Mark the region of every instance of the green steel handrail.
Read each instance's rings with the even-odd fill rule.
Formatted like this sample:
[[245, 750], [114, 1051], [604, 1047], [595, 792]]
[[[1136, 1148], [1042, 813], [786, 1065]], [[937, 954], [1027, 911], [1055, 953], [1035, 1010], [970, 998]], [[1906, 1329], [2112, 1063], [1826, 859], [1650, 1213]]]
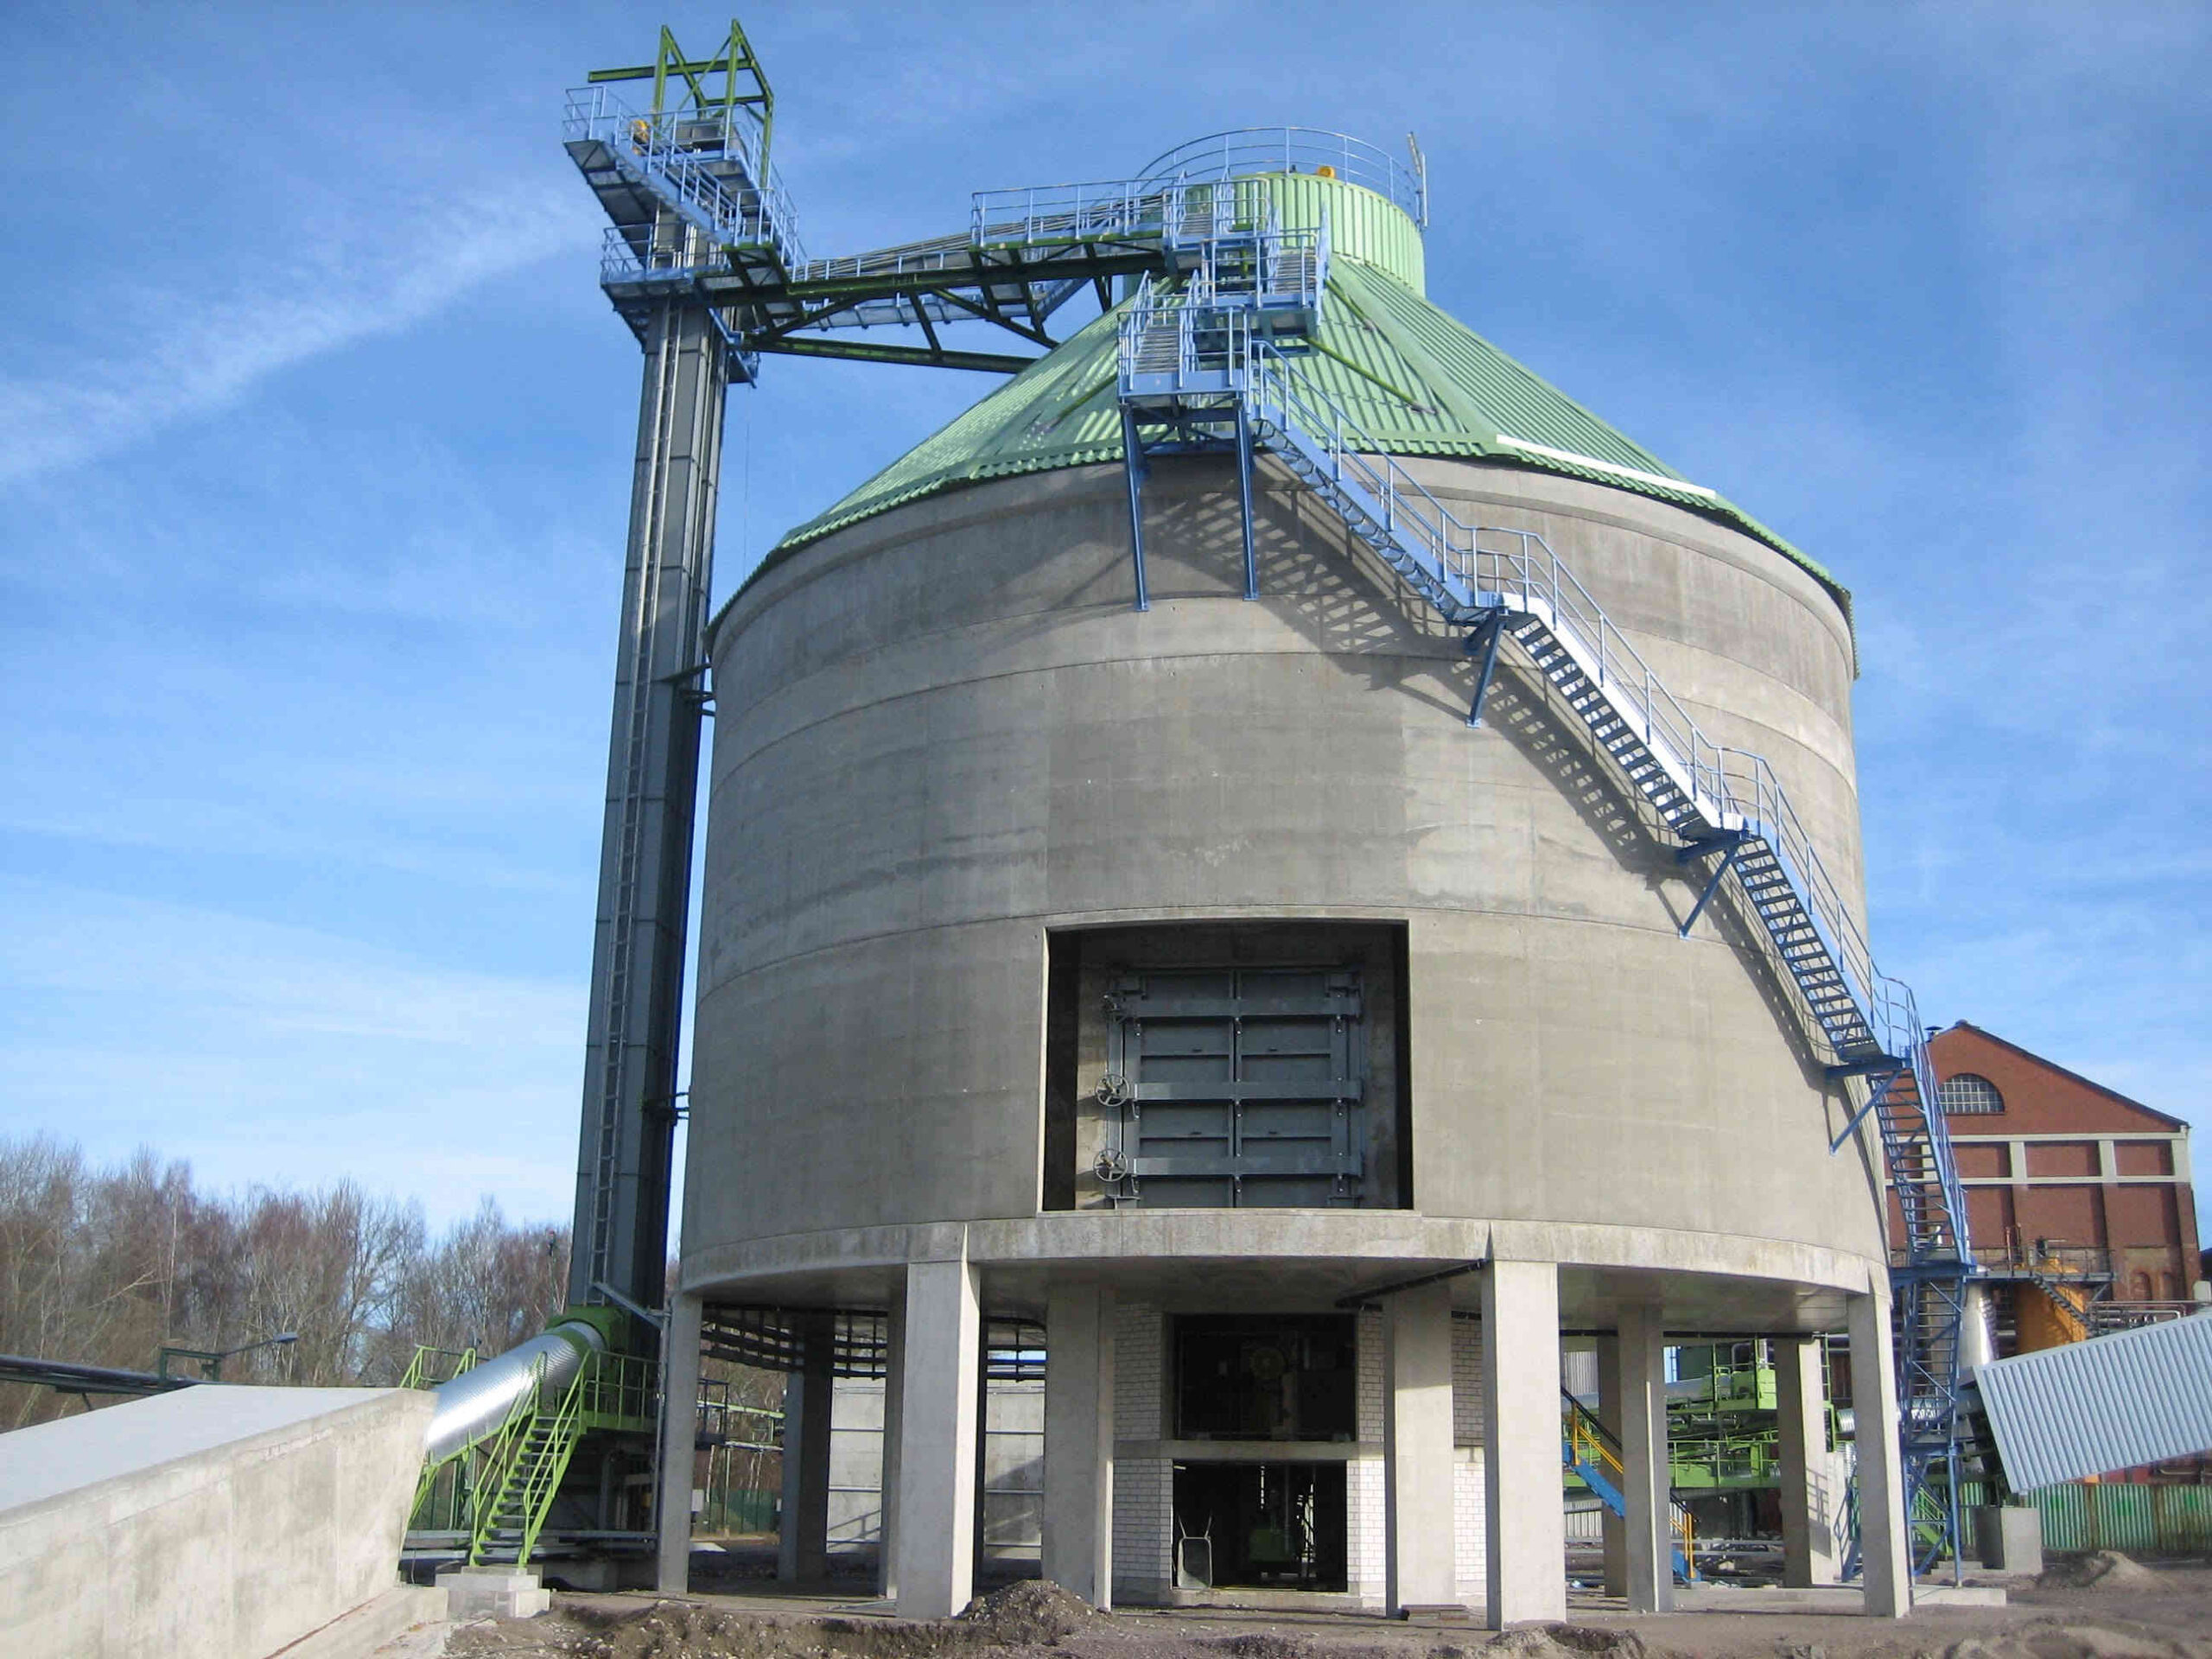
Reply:
[[[448, 1382], [474, 1368], [479, 1358], [478, 1350], [473, 1345], [459, 1351], [435, 1347], [418, 1344], [398, 1385], [402, 1389], [428, 1389]], [[433, 1362], [448, 1358], [455, 1363], [442, 1375], [432, 1374], [438, 1369]]]
[[[500, 1507], [500, 1502], [527, 1442], [527, 1430], [537, 1416], [545, 1365], [542, 1357], [532, 1364], [531, 1385], [520, 1391], [495, 1434], [477, 1445], [486, 1448], [477, 1466], [480, 1477], [475, 1490], [479, 1500], [471, 1529], [470, 1564], [474, 1565]], [[480, 1501], [486, 1491], [493, 1495], [488, 1505]]]
[[[550, 1413], [539, 1408], [538, 1390], [534, 1387], [502, 1427], [502, 1443], [512, 1436], [512, 1452], [500, 1466], [492, 1500], [479, 1506], [472, 1528], [468, 1561], [481, 1566], [504, 1516], [513, 1512], [520, 1522], [516, 1564], [526, 1563], [548, 1516], [553, 1497], [579, 1438], [582, 1402], [591, 1366], [580, 1369], [563, 1393], [560, 1404]], [[524, 1425], [518, 1435], [512, 1433], [518, 1424]]]
[[559, 1408], [547, 1426], [547, 1438], [530, 1467], [521, 1499], [524, 1525], [517, 1548], [516, 1561], [518, 1567], [528, 1560], [549, 1515], [552, 1502], [581, 1435], [582, 1402], [588, 1377], [594, 1367], [586, 1367], [573, 1379]]

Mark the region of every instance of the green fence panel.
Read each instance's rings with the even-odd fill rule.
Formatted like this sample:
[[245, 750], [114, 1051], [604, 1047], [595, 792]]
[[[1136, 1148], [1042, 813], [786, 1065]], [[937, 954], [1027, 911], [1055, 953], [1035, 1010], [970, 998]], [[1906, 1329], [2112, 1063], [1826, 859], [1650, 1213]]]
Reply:
[[2147, 1554], [2198, 1554], [2212, 1548], [2212, 1488], [2114, 1482], [2069, 1483], [2040, 1490], [2034, 1496], [2042, 1517], [2044, 1549], [2056, 1553], [2085, 1553], [2101, 1549]]
[[780, 1497], [779, 1492], [753, 1489], [709, 1490], [704, 1510], [699, 1519], [698, 1530], [710, 1534], [746, 1534], [774, 1531]]

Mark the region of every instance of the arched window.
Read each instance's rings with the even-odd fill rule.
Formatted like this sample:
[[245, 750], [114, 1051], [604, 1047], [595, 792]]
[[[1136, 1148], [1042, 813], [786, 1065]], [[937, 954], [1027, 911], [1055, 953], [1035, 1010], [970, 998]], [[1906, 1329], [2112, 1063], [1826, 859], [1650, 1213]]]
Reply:
[[2005, 1107], [2002, 1094], [1990, 1080], [1978, 1074], [1964, 1073], [1942, 1081], [1937, 1090], [1937, 1103], [1946, 1114], [1990, 1115], [2003, 1113]]

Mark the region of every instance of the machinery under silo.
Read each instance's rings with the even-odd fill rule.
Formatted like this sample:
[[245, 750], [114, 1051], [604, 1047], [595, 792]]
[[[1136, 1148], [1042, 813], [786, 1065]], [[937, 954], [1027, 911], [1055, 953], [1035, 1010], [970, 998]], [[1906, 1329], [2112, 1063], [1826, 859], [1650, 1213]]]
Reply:
[[[1672, 1586], [1663, 1350], [1685, 1338], [1775, 1337], [1799, 1452], [1784, 1501], [1797, 1577], [1820, 1575], [1843, 1506], [1815, 1475], [1822, 1334], [1849, 1330], [1859, 1363], [1857, 1534], [1870, 1611], [1896, 1612], [1952, 1536], [1955, 1376], [1971, 1252], [1910, 995], [1877, 972], [1864, 943], [1847, 594], [1821, 569], [1713, 491], [1686, 479], [1426, 301], [1424, 168], [1349, 137], [1287, 127], [1216, 135], [1109, 182], [978, 194], [965, 233], [845, 258], [808, 260], [767, 156], [773, 102], [736, 27], [717, 57], [690, 60], [664, 33], [648, 104], [594, 86], [570, 100], [568, 147], [611, 219], [602, 283], [648, 352], [609, 802], [576, 1232], [576, 1301], [665, 1319], [665, 1398], [690, 1399], [703, 1351], [790, 1370], [786, 1554], [820, 1552], [832, 1376], [883, 1377], [883, 1580], [907, 1613], [957, 1612], [972, 1591], [983, 1376], [1013, 1349], [1044, 1354], [1043, 1572], [1102, 1605], [1285, 1585], [1392, 1608], [1479, 1601], [1493, 1625], [1563, 1612], [1562, 1455], [1619, 1513], [1630, 1605], [1664, 1606]], [[702, 632], [722, 392], [779, 353], [1002, 371], [1006, 385], [783, 541]], [[703, 685], [715, 712], [678, 1293], [660, 1310], [653, 1230], [665, 1208], [692, 780]], [[691, 1414], [664, 1413], [658, 1517], [663, 1585], [684, 1577]], [[1599, 1344], [1605, 1422], [1560, 1399], [1561, 1338]], [[1017, 359], [948, 345], [963, 322], [1043, 346]], [[1884, 1240], [1885, 1176], [1913, 1246], [1895, 1265]]]

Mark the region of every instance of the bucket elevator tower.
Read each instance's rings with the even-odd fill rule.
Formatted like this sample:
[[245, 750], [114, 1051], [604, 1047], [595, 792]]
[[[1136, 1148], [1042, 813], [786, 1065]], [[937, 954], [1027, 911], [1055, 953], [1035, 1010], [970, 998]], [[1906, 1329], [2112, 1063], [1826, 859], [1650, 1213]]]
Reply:
[[[565, 145], [608, 216], [601, 282], [645, 350], [594, 960], [571, 1296], [665, 1332], [658, 1525], [663, 1584], [684, 1580], [695, 1384], [702, 1351], [790, 1370], [786, 1554], [819, 1565], [832, 1376], [884, 1379], [883, 1576], [906, 1612], [955, 1612], [970, 1593], [981, 1390], [1044, 1355], [1043, 1570], [1099, 1603], [1287, 1582], [1394, 1606], [1479, 1599], [1494, 1624], [1560, 1610], [1560, 1451], [1595, 1470], [1626, 1530], [1631, 1605], [1671, 1596], [1662, 1358], [1669, 1338], [1726, 1333], [1785, 1338], [1796, 1397], [1818, 1402], [1817, 1336], [1849, 1327], [1858, 1363], [1859, 1529], [1870, 1610], [1893, 1612], [1956, 1535], [1955, 1396], [1970, 1244], [1915, 1006], [1866, 947], [1848, 705], [1853, 654], [1847, 594], [1800, 551], [1533, 376], [1427, 302], [1425, 167], [1343, 136], [1284, 127], [1217, 134], [1107, 182], [978, 194], [965, 232], [852, 256], [810, 259], [769, 157], [773, 94], [736, 24], [717, 54], [601, 73], [569, 100]], [[779, 353], [1008, 374], [976, 409], [785, 538], [711, 624], [706, 617], [723, 398]], [[695, 788], [710, 667], [716, 718], [680, 1286], [662, 1287]], [[1574, 1332], [1611, 1355], [1610, 1421], [1560, 1419], [1559, 1341]], [[954, 344], [960, 327], [1014, 337], [1020, 353]], [[1797, 1471], [1798, 1565], [1818, 1482]], [[1909, 1248], [1891, 1262], [1881, 1217], [1894, 1202]]]

